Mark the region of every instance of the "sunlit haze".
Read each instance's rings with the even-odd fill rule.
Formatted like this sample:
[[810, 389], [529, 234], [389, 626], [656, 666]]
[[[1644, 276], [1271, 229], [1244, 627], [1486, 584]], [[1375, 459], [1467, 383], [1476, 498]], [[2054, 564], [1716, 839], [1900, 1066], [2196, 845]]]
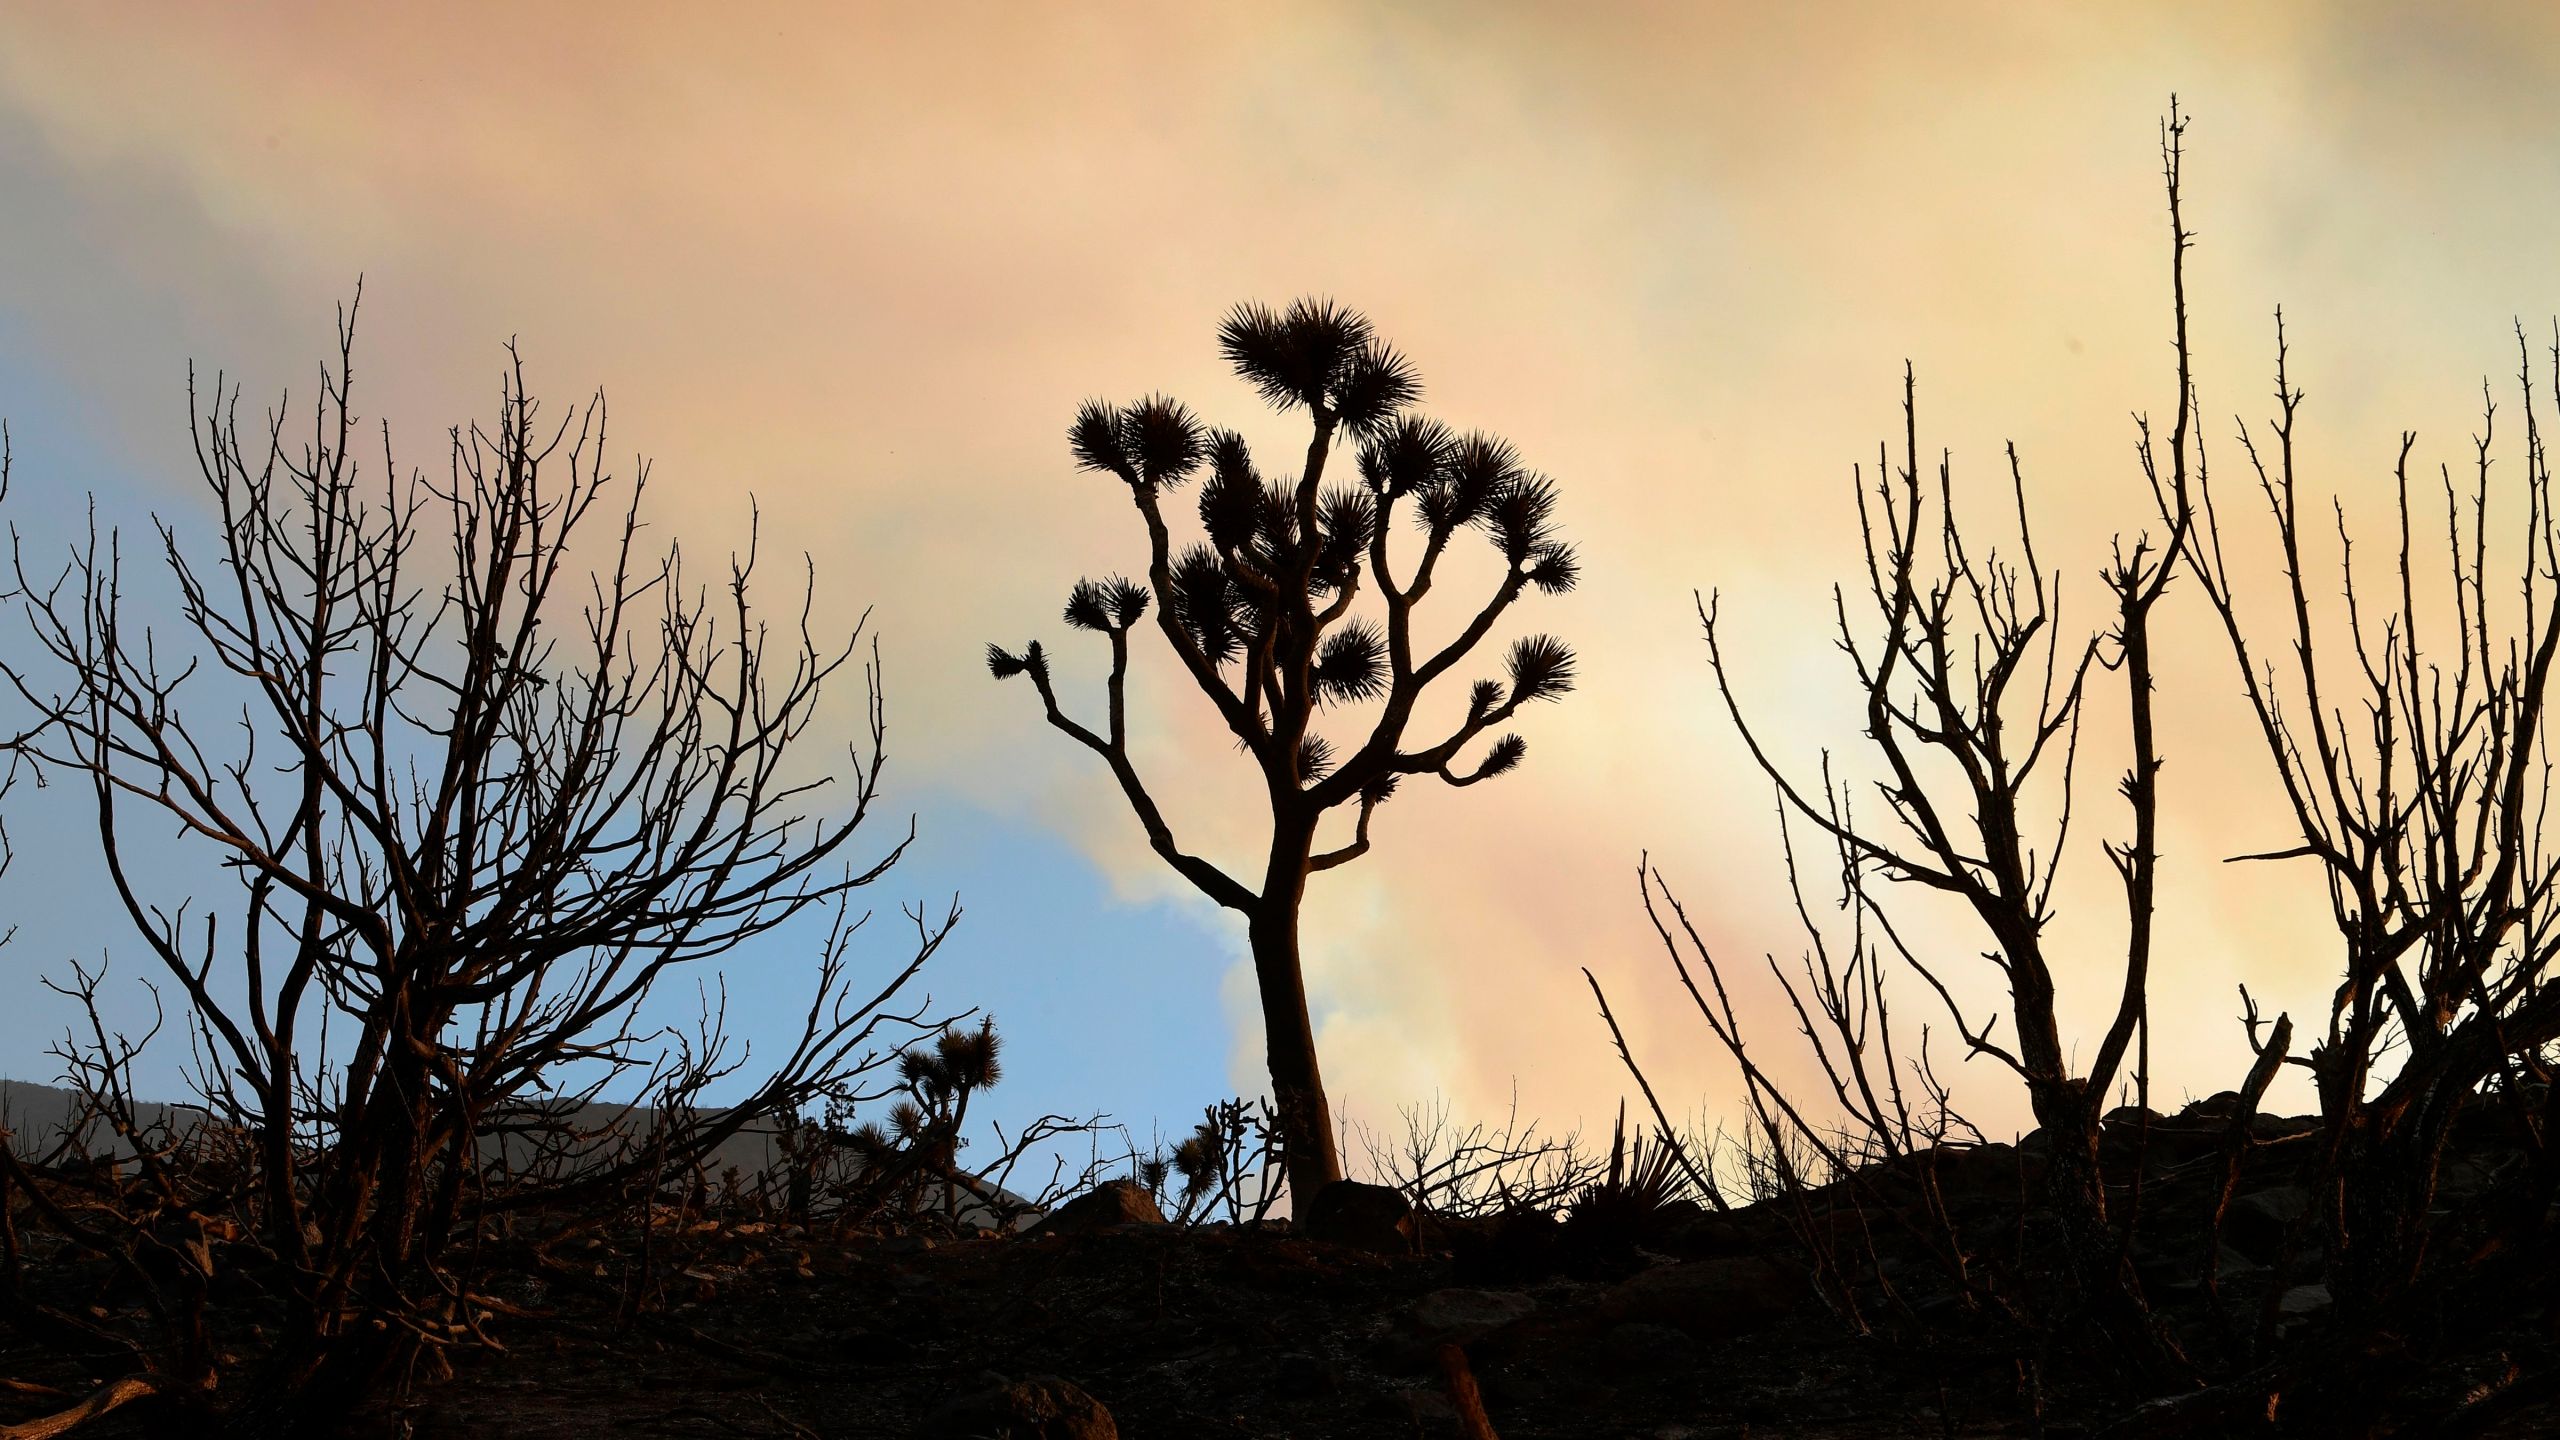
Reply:
[[[2158, 123], [2174, 89], [2187, 114], [2191, 305], [2207, 453], [2243, 500], [2233, 419], [2269, 411], [2275, 307], [2288, 317], [2307, 480], [2380, 527], [2401, 431], [2425, 467], [2466, 461], [2485, 375], [2511, 405], [2517, 319], [2538, 336], [2560, 309], [2548, 238], [2560, 230], [2560, 45], [2545, 11], [2361, 6], [1173, 5], [871, 6], [0, 6], [0, 403], [17, 449], [13, 520], [30, 548], [65, 544], [94, 491], [108, 520], [201, 514], [185, 434], [187, 362], [239, 379], [253, 408], [310, 385], [338, 306], [363, 278], [358, 409], [391, 424], [408, 463], [434, 464], [445, 427], [486, 411], [510, 337], [560, 404], [605, 389], [619, 453], [650, 457], [657, 529], [706, 554], [741, 542], [753, 505], [768, 558], [812, 557], [818, 628], [877, 627], [887, 668], [891, 804], [923, 837], [875, 903], [959, 894], [968, 914], [930, 979], [936, 998], [991, 1009], [1010, 1037], [1008, 1113], [1106, 1109], [1143, 1132], [1265, 1083], [1244, 929], [1160, 865], [1100, 764], [1043, 725], [1028, 689], [989, 680], [985, 644], [1051, 646], [1069, 708], [1099, 716], [1102, 646], [1057, 618], [1073, 581], [1142, 567], [1145, 538], [1119, 486], [1073, 467], [1064, 432], [1080, 401], [1166, 392], [1282, 456], [1303, 434], [1225, 369], [1215, 327], [1230, 305], [1322, 294], [1359, 309], [1420, 368], [1427, 414], [1503, 434], [1558, 483], [1585, 579], [1504, 622], [1569, 637], [1582, 657], [1578, 692], [1524, 716], [1522, 768], [1467, 791], [1416, 785], [1379, 812], [1370, 856], [1312, 879], [1305, 948], [1320, 1045], [1339, 1107], [1372, 1124], [1417, 1101], [1601, 1127], [1629, 1087], [1580, 972], [1602, 980], [1666, 1105], [1713, 1123], [1737, 1092], [1646, 923], [1634, 877], [1647, 853], [1739, 974], [1803, 945], [1783, 884], [1772, 799], [1713, 691], [1693, 596], [1719, 593], [1742, 698], [1791, 764], [1857, 764], [1858, 691], [1832, 641], [1829, 585], [1858, 575], [1852, 475], [1898, 427], [1903, 362], [1916, 368], [1924, 459], [1949, 451], [1960, 500], [2004, 521], [2010, 441], [2072, 626], [2099, 625], [2109, 537], [2159, 525], [2133, 456], [2134, 416], [2174, 407]], [[2154, 991], [2155, 1082], [2170, 1102], [2232, 1084], [2240, 981], [2274, 1008], [2316, 1010], [2337, 972], [2323, 896], [2299, 869], [2222, 863], [2293, 839], [2210, 613], [2183, 587], [2163, 609], [2165, 924]], [[19, 917], [0, 1071], [47, 1080], [41, 1049], [73, 1017], [31, 978], [120, 945], [78, 814], [35, 797], [0, 893]], [[1189, 846], [1243, 866], [1263, 845], [1257, 779], [1160, 644], [1135, 666], [1136, 753]], [[2079, 843], [2056, 926], [2067, 1016], [2092, 1046], [2122, 964], [2122, 901], [2095, 845], [2123, 830], [2112, 690], [2083, 756]], [[797, 932], [730, 961], [732, 1014], [796, 1000]], [[2006, 1075], [1940, 1055], [1987, 1130], [2023, 1123]], [[1932, 921], [1912, 938], [1991, 991], [1972, 931]], [[2261, 516], [2232, 504], [2237, 565], [2264, 574]], [[1758, 1012], [1780, 1068], [1792, 1023]]]

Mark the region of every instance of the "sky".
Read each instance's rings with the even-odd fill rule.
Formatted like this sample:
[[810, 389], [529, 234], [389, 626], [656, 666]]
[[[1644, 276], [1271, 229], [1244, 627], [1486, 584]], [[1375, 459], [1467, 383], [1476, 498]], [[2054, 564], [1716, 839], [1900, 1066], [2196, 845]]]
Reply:
[[[2513, 375], [2513, 325], [2559, 314], [2560, 141], [2552, 21], [2527, 6], [1012, 5], [384, 7], [0, 4], [0, 396], [19, 454], [14, 521], [35, 542], [68, 538], [92, 495], [110, 522], [202, 513], [185, 450], [185, 366], [221, 367], [260, 400], [309, 386], [339, 304], [364, 280], [358, 403], [425, 456], [447, 426], [484, 410], [510, 336], [543, 394], [610, 393], [619, 443], [652, 459], [656, 524], [695, 551], [736, 543], [749, 510], [813, 561], [821, 626], [872, 616], [887, 657], [892, 803], [924, 837], [875, 899], [960, 897], [968, 914], [930, 980], [938, 997], [991, 1010], [1012, 1040], [1007, 1113], [1096, 1109], [1177, 1132], [1210, 1100], [1263, 1083], [1242, 928], [1159, 867], [1102, 771], [982, 668], [985, 643], [1049, 642], [1070, 708], [1098, 714], [1100, 658], [1056, 619], [1077, 577], [1139, 568], [1144, 536], [1110, 483], [1073, 470], [1062, 435], [1079, 401], [1167, 392], [1278, 453], [1296, 432], [1220, 366], [1214, 325], [1231, 304], [1325, 294], [1364, 312], [1422, 371], [1428, 414], [1501, 433], [1560, 484], [1586, 582], [1518, 613], [1581, 652], [1581, 691], [1527, 718], [1528, 762], [1495, 785], [1417, 789], [1380, 813], [1372, 855], [1313, 882], [1304, 943], [1320, 1046], [1339, 1107], [1374, 1125], [1417, 1101], [1599, 1127], [1628, 1088], [1580, 975], [1603, 981], [1658, 1089], [1680, 1113], [1729, 1118], [1736, 1084], [1674, 983], [1637, 900], [1638, 856], [1660, 865], [1729, 964], [1797, 954], [1769, 797], [1715, 701], [1692, 595], [1719, 593], [1745, 697], [1794, 764], [1855, 750], [1857, 698], [1828, 635], [1828, 585], [1856, 566], [1851, 470], [1897, 429], [1901, 367], [1917, 369], [1924, 449], [1947, 449], [1962, 493], [2003, 502], [2002, 444], [2017, 444], [2043, 553], [2088, 624], [2109, 539], [2149, 519], [2131, 416], [2173, 406], [2157, 122], [2173, 91], [2189, 114], [2190, 297], [2208, 441], [2268, 412], [2273, 308], [2287, 310], [2310, 481], [2374, 524], [2403, 428], [2425, 464], [2467, 457], [2482, 378]], [[2219, 862], [2287, 843], [2274, 788], [2206, 613], [2184, 592], [2163, 621], [2165, 903], [2153, 1043], [2167, 1099], [2228, 1088], [2241, 1069], [2235, 984], [2305, 1016], [2334, 982], [2311, 876]], [[31, 980], [119, 945], [74, 815], [22, 795], [9, 1006], [0, 1015], [0, 1073], [46, 1079], [42, 1048], [69, 1018]], [[1250, 776], [1163, 653], [1140, 649], [1136, 750], [1187, 844], [1216, 858], [1259, 853]], [[2105, 867], [2084, 847], [2059, 922], [2066, 1014], [2092, 1044], [2122, 941]], [[786, 1012], [806, 953], [782, 936], [729, 967], [747, 1027]], [[1958, 1094], [1996, 1131], [2020, 1109], [2001, 1075], [1957, 1066]], [[1932, 921], [1922, 936], [1983, 997], [1977, 937]], [[2119, 821], [2108, 766], [2091, 762], [2084, 839]], [[1790, 1037], [1758, 980], [1742, 990], [1774, 1058]]]

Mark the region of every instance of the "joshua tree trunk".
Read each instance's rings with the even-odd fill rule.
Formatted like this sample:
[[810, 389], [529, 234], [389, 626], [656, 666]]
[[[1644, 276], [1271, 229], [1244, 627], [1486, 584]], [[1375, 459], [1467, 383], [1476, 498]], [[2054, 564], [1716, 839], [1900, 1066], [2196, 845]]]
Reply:
[[1282, 1138], [1289, 1186], [1302, 1208], [1322, 1186], [1343, 1177], [1307, 1002], [1299, 947], [1299, 919], [1311, 848], [1312, 829], [1283, 825], [1276, 828], [1265, 882], [1247, 927], [1265, 1027], [1268, 1065]]

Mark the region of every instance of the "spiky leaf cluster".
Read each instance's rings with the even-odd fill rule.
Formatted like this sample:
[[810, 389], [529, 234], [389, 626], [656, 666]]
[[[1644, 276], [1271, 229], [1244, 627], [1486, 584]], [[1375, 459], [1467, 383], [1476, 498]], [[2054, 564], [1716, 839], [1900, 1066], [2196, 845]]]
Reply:
[[1516, 733], [1505, 733], [1495, 744], [1475, 770], [1473, 778], [1477, 780], [1490, 779], [1506, 773], [1517, 767], [1525, 756], [1526, 740]]
[[1073, 589], [1064, 609], [1065, 622], [1075, 628], [1104, 633], [1127, 630], [1143, 617], [1151, 598], [1145, 587], [1118, 575], [1105, 580], [1081, 579]]
[[1578, 583], [1578, 560], [1554, 528], [1557, 488], [1550, 478], [1524, 469], [1510, 443], [1476, 431], [1460, 436], [1433, 422], [1407, 416], [1386, 427], [1362, 449], [1359, 466], [1370, 490], [1389, 504], [1411, 496], [1416, 524], [1441, 544], [1461, 529], [1479, 528], [1511, 567], [1546, 593], [1563, 593]]
[[1361, 475], [1371, 490], [1390, 502], [1434, 485], [1458, 446], [1458, 435], [1440, 422], [1417, 416], [1402, 416], [1370, 438], [1361, 448], [1358, 461]]
[[1211, 473], [1199, 499], [1199, 514], [1210, 544], [1220, 551], [1233, 551], [1251, 544], [1262, 524], [1261, 510], [1266, 486], [1242, 437], [1231, 431], [1214, 431], [1211, 442]]
[[1375, 497], [1355, 486], [1328, 487], [1319, 500], [1319, 535], [1315, 569], [1317, 577], [1329, 588], [1337, 586], [1358, 566], [1367, 550], [1376, 527], [1378, 509]]
[[1171, 1157], [1171, 1168], [1182, 1177], [1185, 1198], [1199, 1193], [1218, 1183], [1223, 1165], [1227, 1137], [1214, 1121], [1204, 1120], [1195, 1127], [1194, 1132], [1175, 1147]]
[[1279, 313], [1259, 304], [1238, 305], [1220, 324], [1220, 343], [1228, 362], [1270, 403], [1283, 410], [1303, 407], [1332, 419], [1356, 437], [1376, 432], [1421, 395], [1420, 381], [1407, 360], [1376, 338], [1366, 318], [1327, 300], [1298, 300]]
[[[915, 1046], [900, 1053], [898, 1069], [901, 1084], [934, 1111], [962, 1095], [995, 1084], [1001, 1077], [1001, 1040], [990, 1021], [983, 1021], [974, 1031], [948, 1026], [937, 1034], [930, 1048]], [[895, 1109], [891, 1116], [893, 1126], [898, 1125]]]
[[1311, 783], [1332, 772], [1336, 757], [1332, 744], [1320, 735], [1311, 732], [1301, 738], [1297, 751], [1298, 778], [1303, 783]]
[[987, 646], [986, 658], [989, 669], [994, 678], [1001, 680], [1009, 679], [1018, 674], [1031, 673], [1036, 680], [1045, 680], [1048, 672], [1045, 653], [1039, 642], [1034, 641], [1018, 656], [992, 643]]
[[1627, 1136], [1621, 1121], [1604, 1178], [1582, 1189], [1572, 1201], [1567, 1228], [1590, 1242], [1629, 1246], [1651, 1239], [1680, 1212], [1681, 1203], [1693, 1198], [1694, 1185], [1672, 1142], [1663, 1137]]
[[1222, 665], [1239, 657], [1262, 630], [1265, 609], [1214, 550], [1205, 545], [1188, 546], [1171, 568], [1173, 592], [1167, 603], [1172, 616], [1211, 663]]
[[1486, 506], [1485, 525], [1496, 547], [1515, 568], [1527, 568], [1561, 547], [1552, 523], [1558, 495], [1553, 481], [1544, 475], [1524, 473], [1500, 489]]
[[995, 1030], [991, 1019], [986, 1019], [973, 1031], [948, 1026], [936, 1036], [934, 1057], [941, 1072], [956, 1089], [974, 1090], [994, 1085], [1002, 1079], [1001, 1038]]
[[1255, 469], [1241, 439], [1224, 435], [1214, 447], [1220, 456], [1200, 494], [1199, 515], [1210, 547], [1221, 559], [1256, 581], [1256, 589], [1292, 582], [1304, 571], [1307, 594], [1320, 597], [1346, 583], [1362, 561], [1378, 520], [1376, 497], [1357, 486], [1328, 487], [1318, 498], [1313, 535], [1305, 532], [1294, 485], [1266, 479]]
[[1386, 638], [1377, 625], [1364, 618], [1354, 618], [1327, 634], [1319, 646], [1309, 673], [1317, 701], [1330, 704], [1369, 700], [1384, 694], [1388, 684]]
[[931, 1125], [931, 1117], [927, 1110], [913, 1099], [902, 1099], [894, 1104], [889, 1113], [889, 1128], [895, 1143], [901, 1145], [912, 1144], [925, 1135]]
[[1521, 637], [1511, 645], [1505, 663], [1511, 682], [1511, 694], [1523, 703], [1558, 698], [1572, 690], [1576, 679], [1576, 658], [1564, 642], [1552, 635], [1541, 633]]
[[1081, 406], [1069, 430], [1070, 448], [1081, 468], [1111, 472], [1131, 485], [1170, 490], [1185, 482], [1207, 456], [1207, 441], [1203, 429], [1186, 407], [1168, 397], [1152, 396], [1121, 408], [1093, 399]]

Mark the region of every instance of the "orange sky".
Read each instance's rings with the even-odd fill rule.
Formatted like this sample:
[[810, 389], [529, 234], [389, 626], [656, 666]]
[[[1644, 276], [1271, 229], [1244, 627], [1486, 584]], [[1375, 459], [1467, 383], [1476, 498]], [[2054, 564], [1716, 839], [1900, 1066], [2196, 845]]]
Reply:
[[[2404, 426], [2430, 462], [2463, 455], [2480, 376], [2511, 373], [2510, 319], [2560, 313], [2560, 122], [2549, 109], [2560, 50], [2539, 10], [2368, 6], [1520, 6], [1468, 5], [755, 7], [603, 6], [278, 7], [0, 6], [0, 138], [56, 180], [43, 211], [10, 222], [0, 324], [129, 434], [137, 467], [167, 473], [176, 357], [229, 358], [257, 394], [308, 373], [333, 301], [366, 276], [372, 404], [424, 436], [484, 398], [500, 338], [523, 335], [541, 378], [609, 388], [622, 437], [654, 455], [668, 529], [710, 543], [733, 537], [745, 494], [821, 567], [821, 606], [840, 623], [873, 605], [889, 637], [898, 764], [908, 778], [1067, 833], [1133, 897], [1176, 895], [1098, 771], [977, 666], [985, 640], [1063, 639], [1054, 611], [1077, 575], [1136, 566], [1140, 536], [1110, 487], [1071, 471], [1060, 436], [1078, 400], [1161, 390], [1274, 443], [1286, 433], [1217, 362], [1212, 326], [1229, 303], [1323, 292], [1364, 310], [1423, 368], [1432, 414], [1500, 431], [1563, 483], [1586, 586], [1522, 616], [1582, 650], [1584, 693], [1535, 716], [1522, 772], [1464, 794], [1420, 789], [1381, 814], [1376, 855], [1317, 881], [1307, 948], [1330, 1078], [1366, 1114], [1424, 1095], [1597, 1119], [1622, 1088], [1577, 970], [1609, 980], [1665, 1092], [1714, 1099], [1731, 1083], [1673, 1000], [1631, 879], [1649, 848], [1734, 960], [1797, 944], [1778, 894], [1768, 799], [1713, 707], [1689, 593], [1720, 587], [1754, 701], [1799, 760], [1854, 737], [1823, 589], [1853, 563], [1847, 473], [1893, 425], [1903, 358], [1919, 370], [1925, 439], [1988, 488], [2004, 439], [2020, 445], [2048, 557], [2088, 618], [2107, 535], [2145, 518], [2128, 414], [2171, 405], [2155, 120], [2173, 88], [2191, 111], [2192, 280], [2208, 439], [2266, 411], [2270, 308], [2291, 316], [2312, 476], [2370, 515]], [[2292, 875], [2220, 868], [2219, 857], [2285, 841], [2229, 669], [2188, 595], [2170, 623], [2168, 881], [2157, 1048], [2169, 1097], [2234, 1079], [2234, 979], [2303, 1011], [2324, 989], [2319, 900]], [[1143, 758], [1195, 846], [1230, 856], [1257, 846], [1235, 759], [1161, 664], [1141, 681]], [[2089, 850], [2063, 921], [2091, 998], [2112, 986], [2113, 896]], [[1239, 928], [1227, 969], [1238, 1084], [1259, 1080]], [[2091, 764], [2086, 813], [2112, 823], [2111, 763]], [[2010, 1114], [1998, 1076], [1966, 1072], [1987, 1116]]]

